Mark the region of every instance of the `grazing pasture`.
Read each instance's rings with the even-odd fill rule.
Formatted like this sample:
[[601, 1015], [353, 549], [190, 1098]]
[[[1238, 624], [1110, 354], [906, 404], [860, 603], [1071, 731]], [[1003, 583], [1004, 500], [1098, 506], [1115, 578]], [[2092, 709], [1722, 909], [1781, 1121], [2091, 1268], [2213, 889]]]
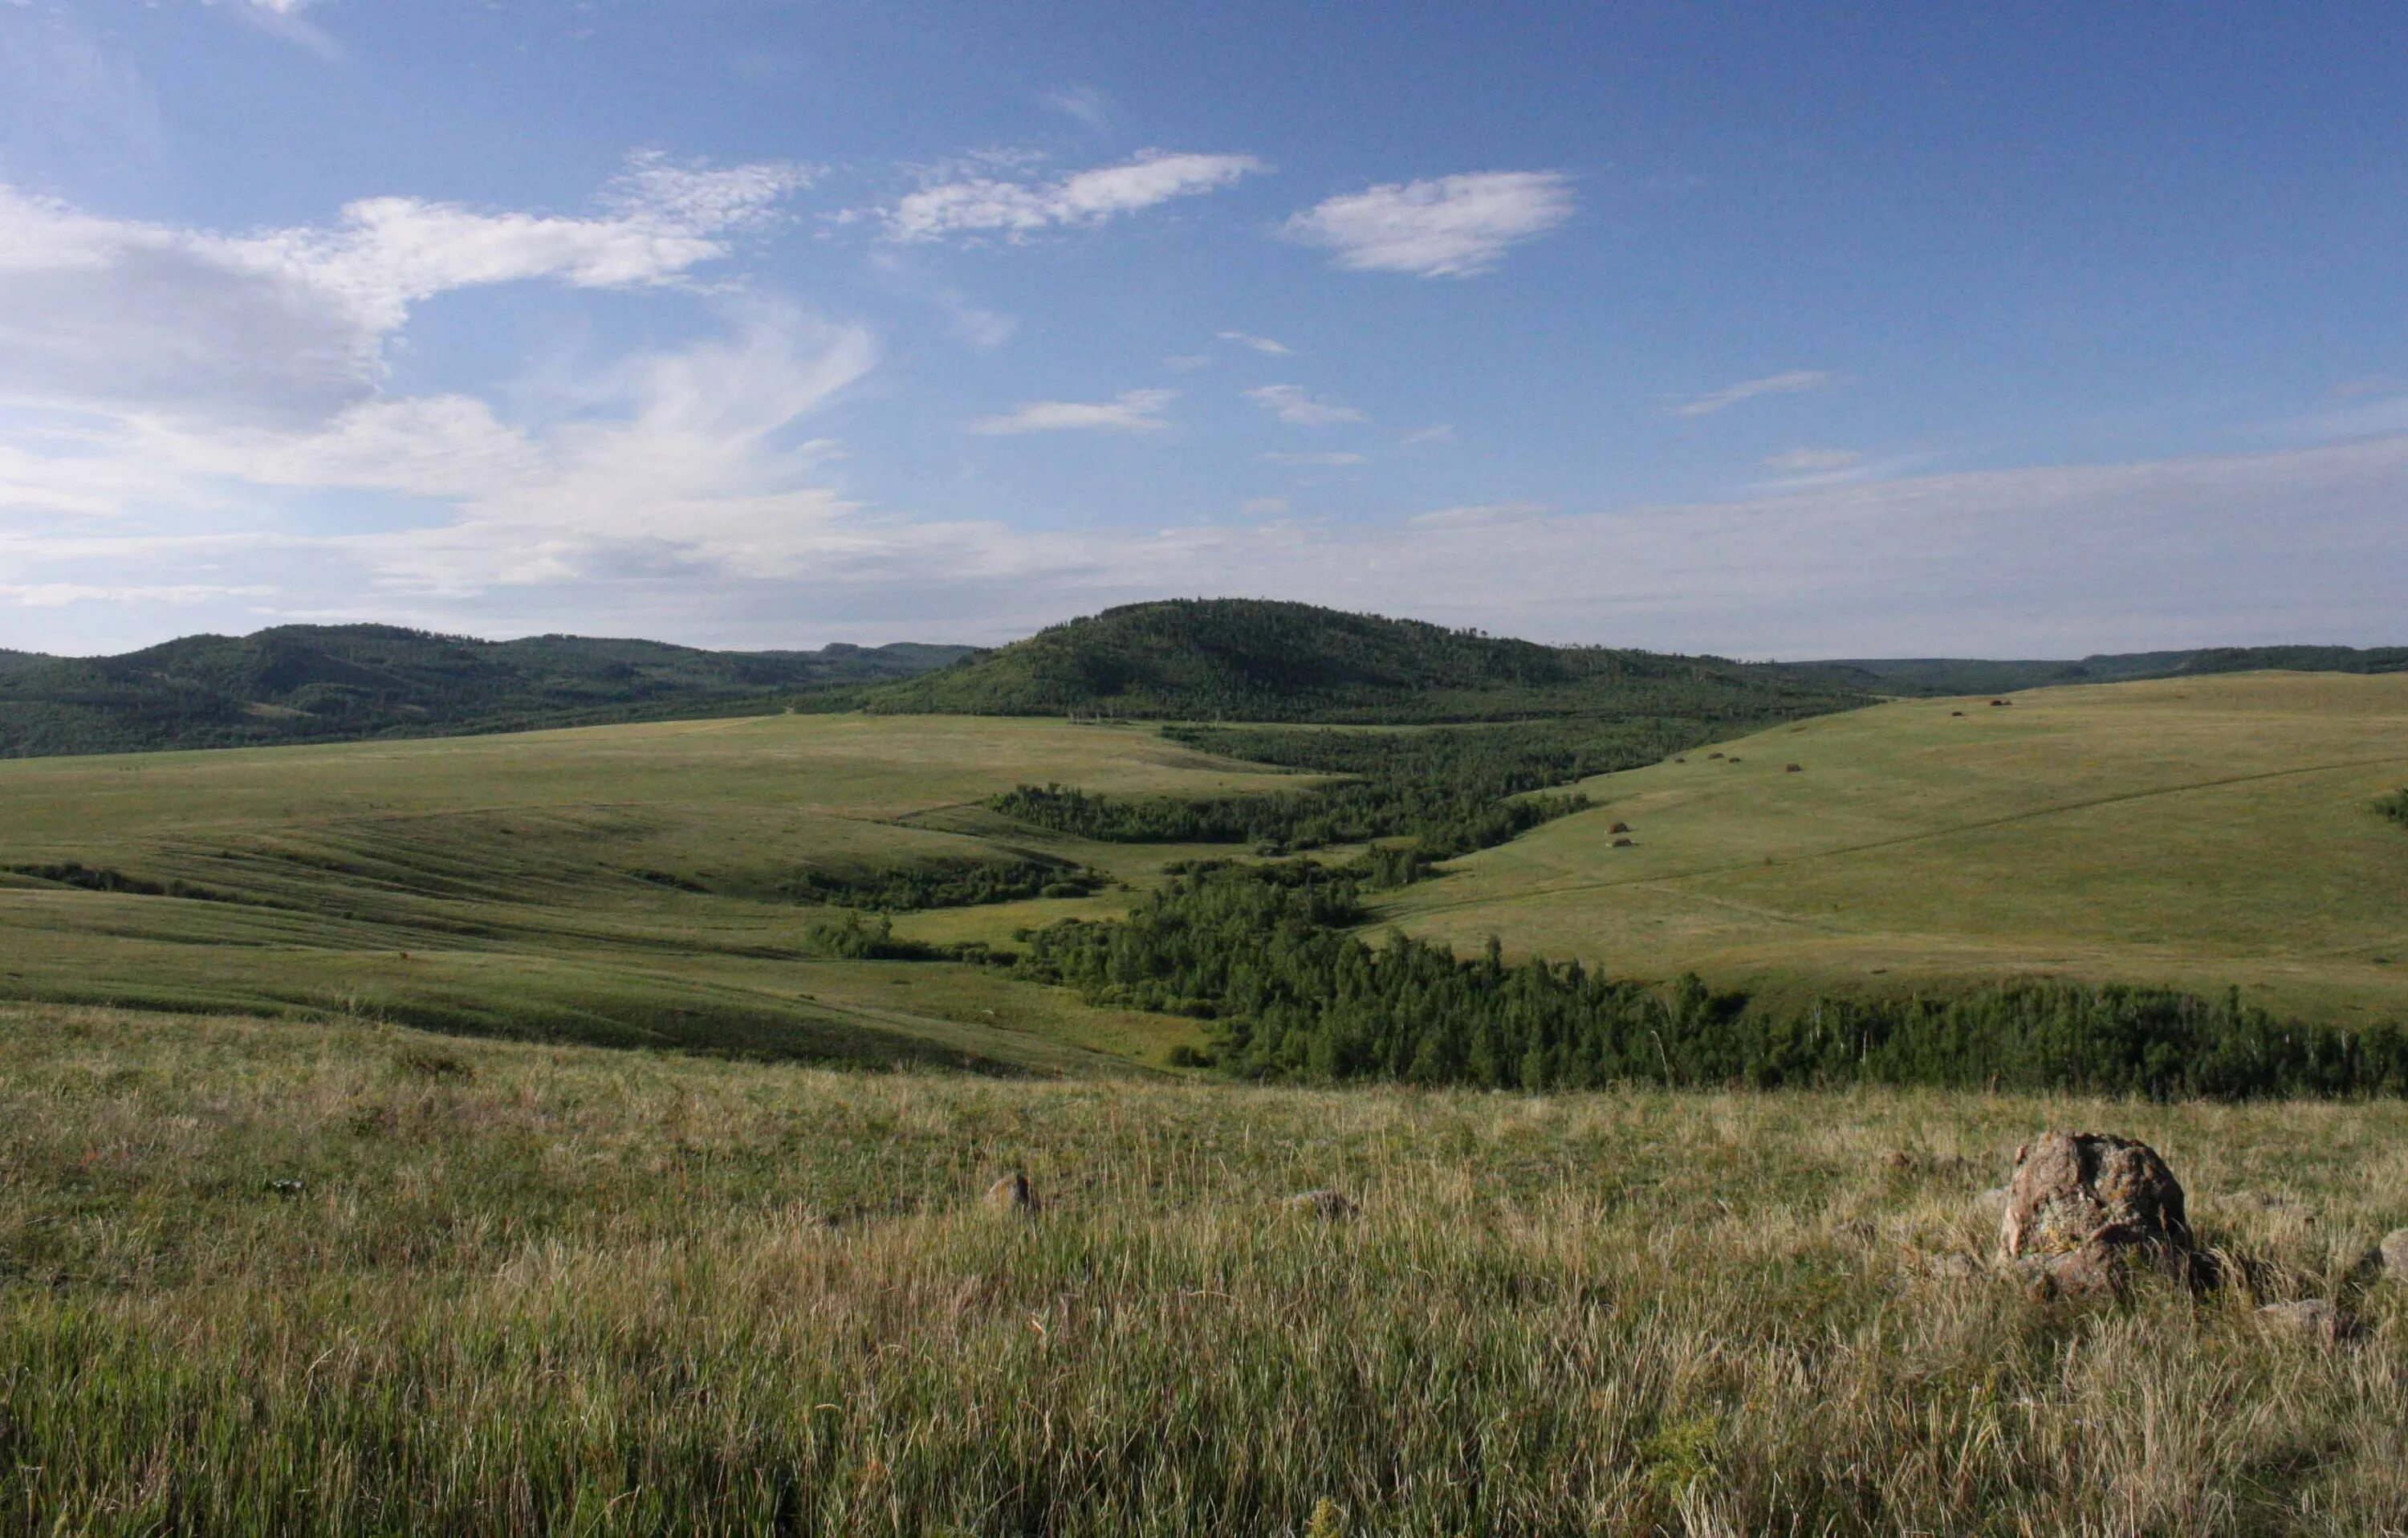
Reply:
[[2006, 976], [2163, 984], [2214, 996], [2236, 985], [2254, 1004], [2331, 1022], [2408, 1017], [2408, 841], [2375, 809], [2408, 775], [2408, 675], [2254, 673], [2032, 691], [1999, 710], [1960, 699], [1901, 700], [1768, 731], [1646, 769], [1584, 781], [1595, 807], [1457, 862], [1387, 905], [1405, 931], [1469, 950], [1495, 932], [1516, 953], [1579, 958], [1619, 974], [1664, 977], [1684, 970], [1773, 999], [1786, 993], [1923, 988]]
[[824, 960], [812, 955], [809, 930], [829, 915], [810, 877], [1042, 860], [1107, 878], [1097, 895], [917, 915], [920, 928], [938, 940], [1007, 939], [1011, 927], [1064, 914], [1111, 913], [1178, 848], [1112, 846], [1013, 826], [977, 803], [1021, 782], [1065, 776], [1125, 795], [1210, 795], [1312, 782], [1167, 743], [1151, 730], [1025, 721], [791, 715], [598, 727], [494, 737], [0, 762], [0, 998], [220, 1010], [358, 1013], [465, 1030], [887, 1063], [901, 1058], [1055, 1071], [1111, 1064], [1096, 1052], [1155, 1061], [1193, 1026], [1126, 1012], [1098, 1011], [973, 967]]
[[[2370, 1533], [2407, 1525], [2408, 1288], [2367, 1276], [2360, 1257], [2408, 1213], [2408, 1105], [2170, 1106], [1936, 1093], [1496, 1095], [877, 1074], [446, 1038], [353, 1021], [277, 1022], [18, 1006], [0, 1018], [0, 1526], [39, 1531], [1389, 1533]], [[2228, 1286], [2197, 1297], [2147, 1281], [2120, 1301], [2042, 1302], [1983, 1264], [1998, 1229], [1979, 1193], [2004, 1178], [2018, 1144], [2049, 1126], [2107, 1128], [2150, 1141], [2186, 1186], [2199, 1237], [2234, 1259]], [[2366, 1329], [2336, 1344], [2270, 1329], [2258, 1306], [2337, 1299]], [[991, 1212], [980, 1193], [1013, 1169], [1030, 1178], [1036, 1215]], [[1361, 1206], [1342, 1222], [1285, 1200], [1319, 1188]]]

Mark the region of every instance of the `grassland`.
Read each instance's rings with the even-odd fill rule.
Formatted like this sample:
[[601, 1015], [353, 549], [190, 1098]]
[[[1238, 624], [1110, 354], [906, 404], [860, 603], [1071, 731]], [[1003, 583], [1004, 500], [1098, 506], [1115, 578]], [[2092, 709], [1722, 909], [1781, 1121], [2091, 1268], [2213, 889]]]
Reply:
[[2408, 777], [2408, 676], [2263, 673], [2031, 691], [1995, 707], [1986, 698], [1895, 701], [1687, 753], [1685, 760], [1584, 782], [1599, 807], [1455, 863], [1444, 877], [1401, 894], [1392, 912], [1406, 931], [1469, 948], [1498, 933], [1513, 952], [1583, 957], [1621, 975], [1667, 976], [1685, 970], [1763, 995], [1959, 986], [1967, 979], [2033, 976], [2169, 985], [2214, 996], [2238, 985], [2253, 1003], [2329, 1022], [2408, 1017], [2408, 842], [2373, 808]]
[[[2408, 1295], [2356, 1279], [2358, 1254], [2408, 1211], [2408, 1105], [2160, 1106], [1919, 1094], [1512, 1097], [879, 1074], [428, 1036], [390, 1027], [12, 1006], [0, 1028], [0, 1528], [42, 1532], [1561, 1533], [2368, 1533], [2408, 1526]], [[2255, 1284], [2200, 1298], [2147, 1286], [2120, 1303], [2044, 1304], [2002, 1277], [1935, 1277], [1932, 1258], [1986, 1250], [1994, 1230], [1976, 1202], [2025, 1138], [2049, 1125], [2100, 1126], [2151, 1140], [2186, 1182], [2204, 1239], [2256, 1262]], [[2341, 1297], [2371, 1329], [2340, 1347], [2268, 1334], [2252, 1305], [2286, 1296]], [[986, 1213], [977, 1192], [1011, 1167], [1027, 1170], [1048, 1209], [1033, 1221]], [[1279, 1204], [1314, 1186], [1358, 1199], [1359, 1221], [1326, 1226]]]
[[[1099, 1009], [968, 966], [817, 961], [806, 952], [807, 928], [825, 914], [789, 893], [795, 872], [1029, 856], [1066, 860], [1142, 884], [1178, 850], [1100, 845], [1010, 826], [975, 803], [1019, 782], [1065, 776], [1127, 794], [1206, 795], [1297, 780], [1168, 744], [1150, 731], [1039, 721], [887, 719], [828, 715], [667, 723], [484, 738], [0, 762], [0, 998], [256, 1012], [357, 1013], [472, 1031], [886, 1063], [899, 1058], [1061, 1072], [1158, 1060], [1193, 1025]], [[924, 917], [920, 927], [937, 938], [1004, 937], [1020, 923], [1113, 911], [1125, 893]], [[26, 873], [73, 863], [188, 896], [84, 890]]]

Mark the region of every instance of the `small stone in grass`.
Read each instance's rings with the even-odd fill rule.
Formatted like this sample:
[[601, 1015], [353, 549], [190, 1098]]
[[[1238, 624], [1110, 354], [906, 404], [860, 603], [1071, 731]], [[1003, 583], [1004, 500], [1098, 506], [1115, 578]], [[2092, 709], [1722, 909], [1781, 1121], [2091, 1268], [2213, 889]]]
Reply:
[[2272, 1303], [2260, 1306], [2256, 1315], [2260, 1325], [2272, 1331], [2329, 1344], [2347, 1339], [2357, 1334], [2359, 1326], [2353, 1316], [2328, 1299], [2311, 1299]]
[[2392, 1230], [2381, 1241], [2374, 1254], [2383, 1273], [2395, 1281], [2408, 1282], [2408, 1228]]
[[996, 1181], [987, 1190], [982, 1200], [990, 1210], [1000, 1214], [1027, 1215], [1038, 1212], [1039, 1203], [1025, 1171], [1013, 1171]]

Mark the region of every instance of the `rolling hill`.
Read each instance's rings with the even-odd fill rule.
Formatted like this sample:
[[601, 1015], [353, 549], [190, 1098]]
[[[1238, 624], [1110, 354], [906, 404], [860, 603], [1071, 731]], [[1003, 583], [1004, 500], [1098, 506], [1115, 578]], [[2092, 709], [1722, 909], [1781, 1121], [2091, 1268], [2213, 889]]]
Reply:
[[2408, 780], [2408, 675], [2258, 672], [2036, 690], [1996, 708], [1985, 698], [1896, 701], [1727, 741], [1656, 766], [1583, 782], [1598, 809], [1552, 822], [1401, 894], [1387, 912], [1407, 932], [1470, 948], [1494, 932], [1515, 951], [1584, 959], [1619, 973], [1665, 976], [1687, 970], [1762, 996], [1959, 988], [1978, 980], [2051, 978], [2169, 985], [2213, 997], [2237, 985], [2251, 1002], [2331, 1023], [2408, 1018], [2408, 837], [2377, 809]]
[[1189, 599], [1136, 604], [1104, 611], [915, 678], [847, 695], [842, 702], [877, 712], [1106, 716], [1126, 718], [1350, 724], [1498, 721], [1569, 714], [1689, 715], [1839, 708], [1866, 697], [1854, 686], [1720, 659], [1593, 647], [1559, 647], [1297, 603], [1237, 599]]
[[898, 678], [953, 661], [969, 648], [906, 643], [868, 649], [838, 643], [815, 652], [718, 653], [651, 641], [547, 636], [496, 642], [380, 625], [281, 626], [245, 637], [194, 636], [114, 657], [66, 658], [0, 653], [0, 757], [315, 741], [510, 729], [547, 725], [773, 709], [799, 691]]
[[781, 714], [457, 738], [0, 761], [0, 999], [380, 1019], [459, 1031], [875, 1064], [902, 1060], [1053, 1071], [1123, 1068], [1195, 1035], [1192, 1023], [1103, 1009], [969, 965], [826, 957], [814, 941], [831, 890], [896, 873], [1095, 872], [1105, 892], [910, 915], [932, 940], [1007, 939], [1010, 926], [1117, 911], [1112, 883], [1149, 884], [1164, 860], [1205, 851], [1094, 844], [1013, 825], [978, 803], [1020, 783], [1063, 773], [1113, 795], [1208, 797], [1313, 783], [1169, 744], [1148, 731], [1045, 722]]

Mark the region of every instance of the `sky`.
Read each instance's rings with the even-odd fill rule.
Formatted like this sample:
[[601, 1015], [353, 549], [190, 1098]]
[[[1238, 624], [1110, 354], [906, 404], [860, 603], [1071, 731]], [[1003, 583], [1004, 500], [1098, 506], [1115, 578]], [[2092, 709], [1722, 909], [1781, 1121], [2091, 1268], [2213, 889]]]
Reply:
[[580, 0], [0, 0], [0, 648], [104, 654], [194, 632], [369, 620], [488, 637], [573, 631], [752, 649], [911, 640], [994, 643], [1113, 603], [1193, 595], [1289, 597], [1532, 638], [1745, 656], [2016, 655], [2274, 642], [2408, 643], [2408, 15], [2374, 4], [1888, 5], [966, 4]]

